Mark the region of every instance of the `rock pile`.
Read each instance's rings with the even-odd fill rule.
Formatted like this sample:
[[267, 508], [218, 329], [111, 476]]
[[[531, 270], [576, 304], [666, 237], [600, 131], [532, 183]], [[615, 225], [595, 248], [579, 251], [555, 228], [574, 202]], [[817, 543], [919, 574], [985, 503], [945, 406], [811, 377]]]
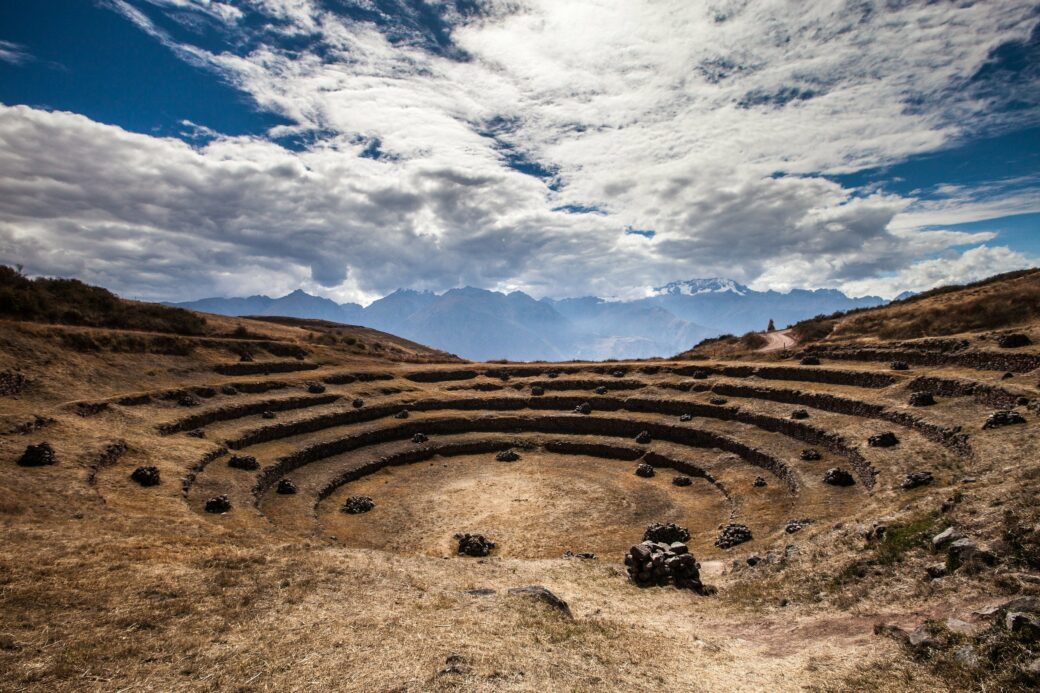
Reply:
[[693, 417], [691, 414], [686, 413], [681, 415], [680, 414], [679, 421], [682, 422], [688, 422], [692, 421]]
[[364, 405], [364, 400], [360, 398], [355, 398], [352, 402], [353, 408], [358, 409], [362, 408]]
[[714, 397], [709, 399], [709, 403], [716, 406], [721, 406], [727, 404], [727, 399], [720, 397]]
[[220, 495], [211, 498], [206, 501], [204, 508], [207, 513], [220, 514], [228, 512], [231, 510], [231, 503], [227, 495]]
[[57, 461], [52, 446], [47, 442], [42, 442], [36, 445], [28, 445], [17, 463], [20, 467], [32, 467], [52, 465]]
[[855, 481], [851, 473], [844, 469], [836, 467], [826, 471], [823, 479], [824, 483], [831, 485], [845, 487], [854, 485]]
[[264, 419], [269, 419], [267, 420], [273, 419], [275, 418], [275, 414], [274, 412], [269, 410], [266, 410], [262, 412], [261, 417]]
[[418, 444], [424, 443], [428, 441], [428, 436], [420, 432], [416, 432], [412, 437], [412, 442]]
[[410, 415], [408, 409], [404, 409], [396, 414], [394, 418], [399, 419], [407, 419]]
[[647, 430], [643, 430], [635, 437], [635, 441], [640, 444], [649, 444], [652, 440], [651, 434]]
[[580, 414], [587, 415], [591, 414], [592, 410], [591, 405], [587, 402], [585, 402], [580, 404], [575, 407], [574, 412]]
[[815, 449], [810, 448], [808, 449], [803, 449], [800, 454], [800, 459], [807, 461], [814, 461], [822, 459], [822, 455], [819, 451]]
[[937, 403], [931, 392], [913, 392], [909, 399], [909, 405], [917, 407], [931, 406]]
[[189, 437], [200, 438], [205, 438], [206, 435], [204, 430], [200, 428], [196, 428], [188, 431], [187, 434]]
[[562, 556], [565, 559], [575, 558], [587, 560], [597, 560], [596, 554], [591, 552], [582, 552], [576, 553], [569, 550], [566, 550]]
[[699, 565], [684, 543], [676, 541], [671, 543], [644, 541], [631, 547], [625, 556], [624, 560], [630, 579], [641, 587], [664, 586], [670, 583], [681, 589], [690, 589], [702, 595], [708, 592], [700, 579]]
[[687, 487], [692, 485], [692, 480], [689, 476], [683, 475], [676, 475], [672, 480], [672, 484], [679, 487]]
[[481, 534], [459, 533], [453, 536], [458, 542], [457, 554], [475, 557], [481, 557], [488, 556], [496, 546], [495, 542], [491, 541]]
[[989, 429], [1016, 424], [1025, 424], [1025, 419], [1019, 413], [1009, 410], [998, 410], [989, 415], [983, 425], [983, 429]]
[[351, 496], [346, 500], [341, 509], [342, 512], [349, 514], [359, 514], [368, 512], [374, 508], [375, 504], [372, 498], [367, 496]]
[[531, 396], [543, 396], [545, 392], [544, 387], [537, 385], [531, 386]]
[[159, 469], [154, 466], [139, 466], [134, 470], [130, 476], [131, 479], [139, 484], [143, 487], [149, 487], [159, 485], [161, 481]]
[[753, 487], [762, 488], [767, 486], [767, 482], [765, 478], [761, 476], [757, 476], [753, 482]]
[[520, 459], [520, 455], [512, 449], [502, 451], [496, 454], [496, 461], [503, 462], [512, 462], [516, 461]]
[[193, 407], [200, 406], [201, 402], [195, 395], [188, 393], [184, 393], [178, 397], [177, 402], [178, 405], [184, 407]]
[[247, 471], [254, 471], [258, 470], [260, 465], [254, 456], [248, 455], [232, 455], [228, 461], [228, 466], [232, 468]]
[[1000, 348], [1017, 348], [1029, 345], [1033, 343], [1027, 335], [1018, 333], [1000, 335], [997, 339], [997, 343]]
[[640, 477], [647, 478], [653, 477], [655, 475], [655, 471], [654, 467], [646, 463], [641, 463], [637, 465], [634, 474]]
[[820, 358], [813, 356], [807, 356], [800, 359], [800, 364], [804, 366], [811, 366], [820, 365]]
[[326, 390], [325, 384], [317, 383], [310, 383], [307, 387], [307, 391], [312, 394], [323, 394]]
[[808, 518], [790, 520], [785, 526], [785, 532], [789, 534], [797, 533], [809, 525], [813, 523], [813, 520]]
[[715, 545], [720, 548], [727, 549], [753, 539], [752, 532], [746, 525], [738, 524], [728, 524], [721, 527]]
[[600, 395], [606, 395], [608, 391], [607, 387], [603, 386], [599, 386], [594, 389], [595, 394]]
[[652, 523], [644, 530], [643, 540], [652, 542], [670, 544], [674, 542], [687, 542], [690, 538], [689, 531], [685, 528], [672, 523]]
[[790, 417], [791, 418], [796, 420], [800, 420], [809, 418], [809, 414], [807, 410], [803, 409], [796, 409], [791, 412]]
[[234, 385], [230, 384], [225, 384], [220, 388], [221, 393], [228, 396], [231, 396], [239, 394], [238, 389]]
[[909, 370], [909, 365], [904, 361], [892, 361], [889, 367], [893, 370], [902, 371]]
[[696, 370], [691, 374], [690, 378], [697, 380], [707, 379], [710, 375], [708, 371], [702, 370]]
[[297, 487], [293, 481], [287, 478], [283, 478], [279, 482], [276, 488], [276, 492], [281, 495], [292, 495], [297, 493], [298, 491]]
[[900, 488], [907, 490], [917, 488], [931, 483], [935, 480], [931, 472], [925, 471], [916, 471], [908, 474], [900, 484]]
[[891, 432], [885, 432], [873, 435], [868, 438], [868, 445], [872, 447], [878, 447], [882, 448], [891, 447], [897, 445], [899, 441], [895, 434]]

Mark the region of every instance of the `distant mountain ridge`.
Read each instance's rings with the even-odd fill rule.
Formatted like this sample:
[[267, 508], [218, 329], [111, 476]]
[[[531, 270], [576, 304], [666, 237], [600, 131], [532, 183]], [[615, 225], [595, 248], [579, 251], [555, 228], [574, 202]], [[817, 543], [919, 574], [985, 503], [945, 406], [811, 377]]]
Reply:
[[537, 300], [520, 291], [505, 293], [470, 287], [451, 289], [440, 294], [401, 288], [365, 307], [354, 303], [341, 304], [297, 290], [279, 299], [261, 295], [239, 298], [209, 298], [170, 305], [218, 314], [315, 318], [375, 328], [470, 359], [550, 360], [667, 357], [687, 349], [706, 337], [764, 329], [771, 318], [778, 328], [815, 315], [885, 304], [885, 300], [874, 296], [851, 298], [835, 289], [795, 290], [788, 293], [755, 291], [732, 280], [716, 277], [672, 282], [658, 288], [647, 298], [629, 301], [611, 301], [591, 296], [575, 298]]

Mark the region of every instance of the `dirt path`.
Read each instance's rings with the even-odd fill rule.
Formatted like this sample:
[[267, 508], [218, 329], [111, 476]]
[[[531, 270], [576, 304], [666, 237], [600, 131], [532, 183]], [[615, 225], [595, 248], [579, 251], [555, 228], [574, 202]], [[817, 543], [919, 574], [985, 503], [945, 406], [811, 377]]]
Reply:
[[769, 352], [793, 348], [798, 343], [789, 329], [777, 331], [761, 333], [763, 337], [767, 340], [767, 344], [758, 351]]

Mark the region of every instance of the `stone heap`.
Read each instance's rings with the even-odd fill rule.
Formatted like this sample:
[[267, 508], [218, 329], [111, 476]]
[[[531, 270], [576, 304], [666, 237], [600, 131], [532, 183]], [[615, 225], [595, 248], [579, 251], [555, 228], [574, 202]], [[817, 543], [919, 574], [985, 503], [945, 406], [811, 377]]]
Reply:
[[488, 556], [496, 546], [495, 542], [491, 541], [481, 534], [459, 533], [453, 536], [458, 542], [457, 554], [475, 557], [481, 557]]
[[727, 549], [753, 539], [752, 532], [746, 525], [738, 524], [727, 524], [721, 528], [714, 545], [720, 548]]
[[144, 487], [149, 487], [159, 485], [161, 481], [159, 469], [154, 466], [139, 466], [131, 473], [131, 479]]
[[31, 445], [27, 446], [23, 454], [18, 461], [18, 466], [29, 467], [52, 465], [56, 463], [56, 458], [52, 446], [47, 442], [42, 442], [36, 445]]
[[710, 593], [700, 580], [699, 565], [685, 543], [677, 541], [672, 543], [656, 542], [647, 540], [632, 546], [626, 554], [624, 560], [630, 579], [641, 587], [662, 586], [673, 584], [680, 589], [689, 589], [701, 594]]
[[823, 479], [824, 483], [835, 486], [852, 486], [855, 482], [854, 478], [851, 473], [844, 469], [836, 467], [826, 471]]
[[1025, 423], [1025, 419], [1021, 415], [1014, 411], [1006, 410], [998, 410], [988, 416], [983, 426], [983, 429], [990, 429], [1015, 424], [1021, 424]]
[[359, 514], [367, 512], [374, 508], [375, 504], [372, 498], [367, 496], [351, 496], [345, 502], [341, 509], [343, 513], [352, 514]]

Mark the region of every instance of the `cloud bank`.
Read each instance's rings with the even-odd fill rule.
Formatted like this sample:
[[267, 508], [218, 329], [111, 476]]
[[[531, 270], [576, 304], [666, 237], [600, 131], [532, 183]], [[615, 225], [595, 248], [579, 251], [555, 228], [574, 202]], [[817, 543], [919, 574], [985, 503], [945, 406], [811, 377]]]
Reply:
[[[1036, 259], [990, 243], [994, 234], [942, 230], [969, 217], [1040, 211], [1038, 187], [1016, 187], [1013, 195], [952, 188], [939, 200], [840, 186], [832, 176], [902, 161], [969, 137], [1037, 122], [1036, 80], [993, 68], [995, 56], [1029, 40], [1038, 20], [1033, 2], [830, 1], [799, 7], [783, 1], [701, 3], [628, 0], [397, 2], [343, 2], [337, 11], [312, 0], [106, 0], [106, 5], [187, 60], [226, 80], [291, 123], [257, 137], [226, 137], [187, 122], [183, 140], [132, 133], [76, 114], [0, 105], [0, 260], [24, 264], [30, 272], [80, 276], [135, 297], [186, 300], [214, 294], [276, 293], [301, 287], [343, 301], [365, 301], [401, 286], [439, 290], [466, 285], [544, 295], [633, 296], [677, 278], [724, 275], [760, 288], [838, 286], [849, 292], [889, 294], [1036, 263]], [[223, 37], [220, 47], [197, 40], [204, 28]]]

